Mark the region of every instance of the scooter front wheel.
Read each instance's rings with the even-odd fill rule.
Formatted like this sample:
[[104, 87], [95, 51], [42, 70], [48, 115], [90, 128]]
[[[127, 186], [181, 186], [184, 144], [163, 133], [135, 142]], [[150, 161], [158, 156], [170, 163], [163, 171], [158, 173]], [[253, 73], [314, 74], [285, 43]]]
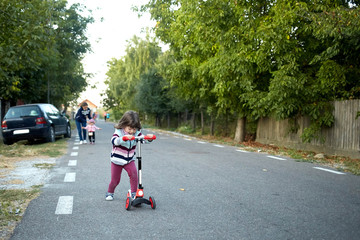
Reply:
[[127, 197], [125, 206], [126, 210], [130, 210], [132, 201], [132, 198], [131, 197]]
[[151, 208], [154, 209], [156, 208], [156, 203], [154, 198], [150, 196], [149, 199], [149, 200], [151, 204]]

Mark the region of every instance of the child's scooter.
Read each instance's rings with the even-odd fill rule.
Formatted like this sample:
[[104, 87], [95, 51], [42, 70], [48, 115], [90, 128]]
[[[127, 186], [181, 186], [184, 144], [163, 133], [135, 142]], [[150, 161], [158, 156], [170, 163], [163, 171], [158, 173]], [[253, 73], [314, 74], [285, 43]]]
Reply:
[[144, 193], [142, 184], [141, 161], [142, 157], [141, 156], [141, 144], [145, 142], [144, 140], [149, 140], [151, 141], [156, 139], [156, 138], [155, 134], [151, 138], [147, 136], [141, 136], [137, 137], [133, 136], [129, 138], [125, 136], [123, 137], [123, 141], [134, 140], [138, 143], [138, 154], [137, 158], [138, 162], [138, 188], [136, 194], [135, 199], [132, 199], [131, 192], [130, 190], [127, 194], [126, 204], [125, 206], [126, 210], [130, 210], [131, 206], [138, 206], [142, 204], [143, 203], [150, 205], [151, 205], [152, 210], [156, 208], [156, 203], [154, 198], [150, 196], [149, 195], [149, 199], [142, 198], [144, 197]]

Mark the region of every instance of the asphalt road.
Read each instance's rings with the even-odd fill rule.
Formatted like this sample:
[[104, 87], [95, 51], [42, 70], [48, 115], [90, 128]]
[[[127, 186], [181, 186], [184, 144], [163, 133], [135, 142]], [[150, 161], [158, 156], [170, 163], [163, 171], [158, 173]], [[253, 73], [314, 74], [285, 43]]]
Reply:
[[[50, 180], [42, 189], [42, 195], [31, 202], [21, 222], [15, 230], [11, 239], [108, 239], [272, 239], [360, 239], [360, 177], [347, 173], [327, 172], [315, 165], [296, 161], [285, 157], [272, 156], [262, 153], [242, 152], [234, 147], [217, 145], [184, 136], [171, 133], [151, 132], [157, 134], [157, 140], [149, 144], [142, 144], [143, 170], [142, 174], [145, 197], [151, 196], [155, 198], [157, 206], [155, 210], [146, 205], [126, 211], [125, 207], [126, 193], [130, 186], [127, 174], [123, 172], [121, 181], [115, 192], [115, 201], [105, 201], [105, 195], [110, 179], [110, 162], [109, 157], [111, 149], [110, 139], [114, 130], [112, 124], [99, 121], [96, 125], [104, 129], [96, 132], [96, 145], [78, 145], [75, 132], [70, 140], [68, 153], [57, 161], [57, 165], [52, 171]], [[145, 128], [144, 133], [150, 133]]]

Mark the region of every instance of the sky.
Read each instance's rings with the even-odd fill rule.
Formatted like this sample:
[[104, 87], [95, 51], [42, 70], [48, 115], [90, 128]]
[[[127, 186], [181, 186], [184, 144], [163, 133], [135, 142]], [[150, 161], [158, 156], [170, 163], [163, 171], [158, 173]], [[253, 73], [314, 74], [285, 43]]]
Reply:
[[[150, 20], [150, 15], [147, 14], [139, 18], [137, 13], [131, 10], [131, 6], [140, 6], [147, 3], [149, 0], [68, 0], [68, 4], [80, 3], [86, 6], [86, 8], [92, 10], [95, 23], [88, 25], [88, 29], [86, 34], [91, 44], [92, 53], [87, 53], [82, 61], [85, 72], [94, 74], [92, 78], [88, 80], [89, 86], [86, 91], [82, 93], [78, 102], [88, 99], [98, 106], [101, 106], [102, 97], [100, 95], [106, 88], [104, 81], [106, 78], [107, 66], [107, 62], [113, 58], [120, 58], [125, 55], [125, 51], [128, 41], [135, 35], [142, 37], [146, 35], [141, 31], [147, 27], [155, 27], [155, 22]], [[91, 89], [90, 85], [96, 85], [97, 89]]]

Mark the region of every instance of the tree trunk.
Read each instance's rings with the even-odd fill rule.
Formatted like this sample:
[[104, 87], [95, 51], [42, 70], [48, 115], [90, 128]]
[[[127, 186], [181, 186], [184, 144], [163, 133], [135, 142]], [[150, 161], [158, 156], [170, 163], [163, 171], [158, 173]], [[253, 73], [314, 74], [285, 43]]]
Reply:
[[237, 142], [243, 142], [245, 140], [245, 136], [246, 130], [245, 131], [246, 123], [246, 117], [242, 117], [244, 118], [238, 118], [237, 123], [235, 135], [234, 140]]
[[211, 115], [210, 131], [211, 136], [214, 136], [214, 124], [215, 126], [214, 122], [215, 123], [213, 115]]
[[192, 120], [191, 118], [192, 122], [191, 120], [192, 124], [192, 128], [195, 133], [196, 129], [196, 114], [194, 111], [192, 114]]
[[[2, 103], [3, 102], [1, 96], [0, 98], [0, 121], [2, 124], [2, 120], [4, 116], [3, 112], [3, 108]], [[1, 137], [3, 135], [1, 134], [0, 134]]]
[[187, 123], [188, 119], [188, 110], [186, 109], [184, 113], [184, 123], [187, 124], [188, 122]]
[[228, 115], [226, 111], [225, 120], [225, 132], [224, 133], [227, 138], [229, 135], [229, 126]]
[[204, 114], [202, 109], [201, 112], [201, 135], [204, 135]]
[[167, 126], [169, 130], [170, 127], [170, 112], [168, 112], [167, 117]]
[[181, 124], [182, 123], [181, 118], [181, 114], [179, 111], [177, 121], [177, 126], [175, 127], [179, 127]]
[[1, 120], [0, 122], [2, 122], [2, 120], [10, 107], [11, 107], [11, 103], [10, 101], [2, 100], [2, 98], [0, 98], [0, 117], [1, 115], [0, 120]]
[[156, 126], [159, 127], [160, 127], [161, 123], [160, 122], [160, 116], [158, 115], [156, 115]]

